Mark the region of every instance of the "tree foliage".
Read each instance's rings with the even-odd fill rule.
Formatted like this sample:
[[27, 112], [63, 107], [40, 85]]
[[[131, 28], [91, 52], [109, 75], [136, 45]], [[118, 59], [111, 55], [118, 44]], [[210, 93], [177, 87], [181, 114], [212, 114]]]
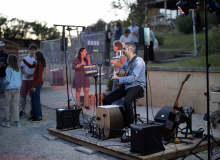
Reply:
[[[146, 0], [116, 0], [118, 1], [113, 1], [111, 4], [113, 9], [123, 9], [130, 13], [129, 14], [128, 18], [123, 23], [127, 26], [128, 21], [131, 19], [135, 19], [136, 23], [136, 25], [140, 27], [144, 25], [145, 21], [145, 16], [147, 15], [146, 6]], [[130, 19], [128, 19], [129, 17]]]
[[46, 22], [41, 22], [37, 21], [31, 22], [26, 22], [26, 21], [15, 18], [9, 19], [1, 14], [0, 15], [0, 37], [3, 38], [7, 38], [26, 39], [31, 39], [34, 34], [36, 37], [36, 39], [43, 40], [47, 40], [59, 38], [60, 33], [59, 32], [56, 28], [57, 27], [48, 27]]
[[96, 32], [101, 31], [105, 31], [105, 27], [107, 23], [103, 20], [101, 19], [100, 18], [97, 22], [91, 25], [92, 29], [92, 31]]

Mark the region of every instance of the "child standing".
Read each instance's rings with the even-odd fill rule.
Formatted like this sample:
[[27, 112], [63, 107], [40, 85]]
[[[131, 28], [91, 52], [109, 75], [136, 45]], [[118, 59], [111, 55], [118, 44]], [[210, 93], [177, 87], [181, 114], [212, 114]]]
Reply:
[[[22, 101], [21, 110], [19, 114], [20, 118], [24, 118], [25, 117], [25, 113], [26, 97], [29, 92], [29, 96], [32, 97], [32, 89], [34, 85], [33, 84], [33, 80], [34, 68], [30, 68], [22, 62], [21, 63], [20, 67], [21, 69], [21, 73], [23, 73], [22, 80], [22, 84], [21, 91]], [[29, 47], [30, 54], [24, 58], [28, 63], [33, 64], [35, 62], [34, 55], [35, 51], [37, 50], [37, 46], [35, 44], [31, 44]]]
[[27, 119], [30, 120], [32, 120], [32, 122], [37, 122], [42, 120], [42, 112], [40, 98], [40, 91], [43, 85], [44, 81], [42, 77], [44, 69], [45, 66], [46, 68], [46, 61], [44, 56], [42, 52], [42, 51], [39, 50], [35, 52], [35, 59], [37, 62], [38, 63], [30, 64], [23, 58], [19, 58], [22, 59], [25, 64], [30, 68], [35, 68], [34, 74], [33, 77], [33, 81], [34, 85], [32, 89], [33, 93], [32, 94], [32, 108], [31, 117]]
[[13, 113], [14, 125], [18, 127], [22, 127], [21, 126], [19, 122], [19, 104], [20, 98], [21, 80], [21, 72], [19, 69], [17, 62], [17, 57], [14, 55], [9, 55], [7, 61], [8, 65], [9, 64], [6, 70], [6, 77], [4, 81], [4, 82], [6, 86], [5, 105], [5, 114], [6, 118], [4, 122], [2, 124], [3, 127], [10, 127], [9, 121], [10, 117], [9, 118], [10, 110], [10, 103], [12, 102], [13, 109]]

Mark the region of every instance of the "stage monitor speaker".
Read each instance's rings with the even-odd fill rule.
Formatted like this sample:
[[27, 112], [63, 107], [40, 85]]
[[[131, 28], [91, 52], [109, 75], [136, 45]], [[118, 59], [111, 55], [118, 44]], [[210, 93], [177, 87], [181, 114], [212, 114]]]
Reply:
[[57, 127], [56, 127], [57, 129], [66, 130], [81, 128], [82, 128], [82, 125], [80, 124], [79, 115], [82, 109], [83, 108], [76, 108], [78, 109], [70, 108], [71, 109], [65, 108], [58, 108], [60, 109], [56, 109]]
[[133, 152], [135, 151], [140, 152], [144, 155], [147, 155], [162, 151], [166, 150], [165, 149], [162, 143], [162, 138], [163, 124], [153, 124], [141, 123], [139, 124], [135, 124], [131, 126], [131, 147], [130, 151]]
[[139, 35], [138, 33], [139, 39], [139, 46], [150, 46], [150, 29], [148, 28], [139, 28]]
[[[61, 38], [60, 41], [60, 50], [63, 51], [67, 51], [68, 42], [68, 38]], [[65, 47], [64, 48], [64, 46], [65, 46]]]
[[173, 110], [173, 107], [168, 107], [164, 106], [166, 107], [161, 108], [158, 112], [155, 117], [155, 121], [161, 123], [165, 123], [167, 121], [170, 111]]

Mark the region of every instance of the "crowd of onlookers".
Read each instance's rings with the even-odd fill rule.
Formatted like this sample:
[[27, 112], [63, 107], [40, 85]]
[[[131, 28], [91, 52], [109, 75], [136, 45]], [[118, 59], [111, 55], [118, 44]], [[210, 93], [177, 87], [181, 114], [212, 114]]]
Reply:
[[[136, 24], [134, 19], [131, 19], [130, 22], [131, 26], [130, 26], [124, 31], [124, 35], [122, 35], [122, 25], [120, 21], [115, 21], [114, 25], [112, 27], [111, 23], [108, 23], [106, 27], [107, 29], [105, 33], [106, 49], [106, 59], [110, 59], [110, 45], [112, 38], [113, 40], [113, 42], [118, 41], [119, 41], [124, 44], [127, 42], [132, 42], [135, 44], [136, 48], [135, 52], [137, 55], [138, 51], [139, 32], [139, 28]], [[147, 60], [146, 55], [143, 56], [145, 56], [144, 60], [146, 61], [146, 60], [150, 62], [154, 61], [154, 54], [153, 50], [154, 44], [155, 39], [153, 31], [152, 32], [150, 24], [146, 24], [145, 27], [150, 29], [150, 43], [148, 55], [149, 56]]]
[[[5, 118], [2, 124], [3, 127], [10, 127], [10, 119], [11, 121], [10, 112], [10, 107], [12, 107], [12, 115], [14, 122], [14, 126], [20, 127], [21, 125], [19, 121], [20, 118], [24, 118], [26, 114], [25, 113], [26, 97], [28, 93], [31, 98], [31, 104], [30, 117], [27, 119], [34, 122], [42, 121], [42, 113], [40, 99], [40, 91], [42, 86], [44, 82], [42, 78], [43, 72], [46, 65], [46, 60], [41, 50], [37, 50], [37, 45], [33, 44], [29, 46], [30, 54], [25, 57], [19, 57], [22, 61], [19, 67], [18, 62], [18, 56], [12, 54], [8, 55], [5, 51], [5, 44], [0, 40], [0, 87], [2, 88], [5, 101], [4, 110], [5, 108]], [[19, 104], [21, 100], [21, 110], [19, 114], [20, 109]]]
[[[5, 128], [10, 126], [10, 106], [12, 106], [13, 112], [13, 118], [15, 126], [20, 127], [19, 118], [24, 118], [26, 115], [25, 110], [26, 102], [26, 98], [28, 94], [31, 98], [31, 107], [30, 114], [31, 116], [27, 119], [35, 122], [42, 121], [42, 113], [40, 99], [40, 91], [42, 86], [44, 82], [42, 78], [43, 71], [46, 66], [46, 61], [42, 51], [38, 50], [35, 44], [30, 45], [29, 48], [30, 54], [25, 57], [18, 57], [22, 61], [19, 67], [18, 62], [17, 56], [13, 55], [8, 55], [5, 51], [5, 44], [0, 40], [0, 86], [3, 91], [3, 95], [5, 99], [5, 118], [2, 124]], [[89, 110], [88, 98], [89, 88], [90, 86], [88, 78], [84, 76], [84, 69], [83, 65], [90, 65], [92, 60], [91, 61], [89, 55], [92, 50], [93, 45], [88, 45], [89, 41], [94, 41], [95, 37], [92, 31], [91, 32], [91, 27], [87, 27], [87, 31], [82, 33], [83, 41], [85, 48], [80, 48], [78, 53], [78, 57], [74, 59], [73, 64], [73, 68], [75, 71], [75, 75], [73, 81], [73, 88], [76, 88], [76, 97], [78, 105], [80, 105], [80, 96], [81, 88], [83, 88], [85, 95], [85, 108]], [[131, 25], [125, 31], [123, 36], [122, 33], [122, 25], [120, 21], [116, 21], [112, 26], [109, 22], [106, 26], [107, 29], [105, 33], [106, 55], [105, 59], [111, 59], [110, 54], [110, 45], [113, 38], [113, 46], [115, 53], [122, 50], [125, 43], [129, 42], [133, 42], [136, 47], [135, 52], [137, 56], [139, 35], [139, 28], [136, 24], [134, 19], [130, 20]], [[123, 52], [120, 53], [120, 58], [110, 61], [115, 67], [115, 72], [125, 64], [127, 57], [123, 55]], [[154, 55], [153, 51], [154, 41], [154, 34], [150, 29], [150, 44], [149, 48], [148, 61], [154, 61]], [[113, 86], [113, 91], [117, 88], [115, 80]], [[151, 27], [148, 23], [145, 27], [151, 29]], [[120, 102], [116, 102], [116, 104], [123, 104], [123, 100]], [[21, 100], [21, 109], [20, 111], [19, 104]], [[144, 55], [144, 59], [146, 59], [146, 55]]]

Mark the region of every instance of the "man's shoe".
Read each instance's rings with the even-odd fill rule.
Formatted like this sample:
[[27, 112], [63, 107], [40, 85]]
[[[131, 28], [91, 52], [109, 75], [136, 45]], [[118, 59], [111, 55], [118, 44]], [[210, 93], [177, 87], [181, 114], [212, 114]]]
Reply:
[[33, 117], [29, 117], [28, 120], [31, 121], [33, 120]]
[[16, 121], [15, 123], [14, 121], [14, 126], [19, 127], [21, 127], [20, 123], [18, 122], [20, 121]]
[[21, 117], [19, 118], [24, 118], [25, 116], [25, 111], [20, 111], [19, 116]]
[[7, 121], [5, 120], [2, 124], [3, 127], [10, 127], [9, 121]]
[[86, 107], [84, 108], [89, 110], [91, 108], [88, 106], [84, 106]]
[[33, 122], [37, 122], [42, 121], [42, 118], [35, 118], [31, 121]]

